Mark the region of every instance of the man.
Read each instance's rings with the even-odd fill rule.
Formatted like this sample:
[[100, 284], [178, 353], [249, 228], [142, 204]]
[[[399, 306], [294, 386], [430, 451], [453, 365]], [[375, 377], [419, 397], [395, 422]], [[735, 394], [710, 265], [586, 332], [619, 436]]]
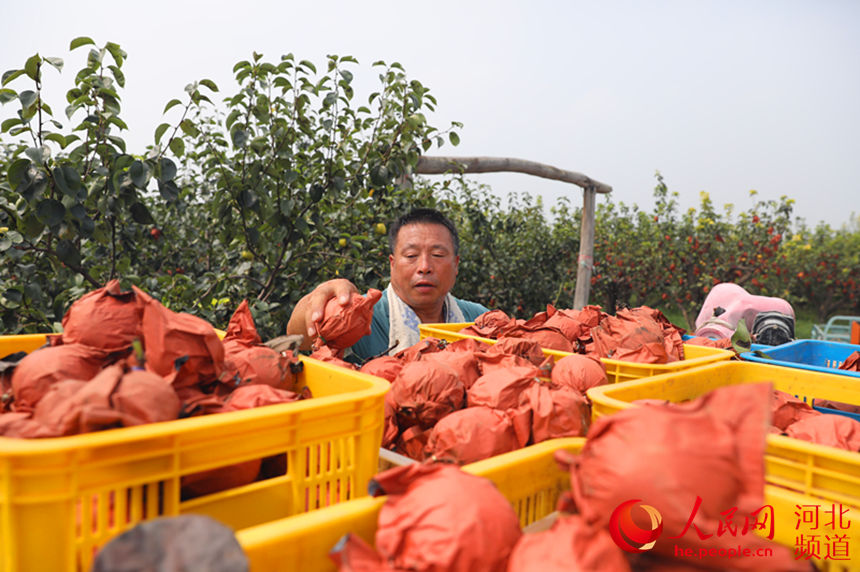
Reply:
[[[355, 359], [364, 360], [386, 353], [393, 354], [419, 341], [418, 323], [469, 322], [488, 310], [483, 305], [454, 298], [449, 292], [454, 286], [459, 264], [459, 238], [456, 228], [450, 220], [437, 210], [419, 207], [400, 217], [389, 228], [389, 245], [390, 283], [374, 307], [370, 335], [364, 337], [351, 348]], [[351, 294], [358, 291], [355, 285], [344, 279], [334, 279], [322, 283], [298, 302], [287, 325], [287, 333], [306, 336], [302, 348], [307, 349], [316, 333], [314, 323], [321, 318], [326, 304], [332, 298], [338, 298], [341, 304], [346, 304]]]

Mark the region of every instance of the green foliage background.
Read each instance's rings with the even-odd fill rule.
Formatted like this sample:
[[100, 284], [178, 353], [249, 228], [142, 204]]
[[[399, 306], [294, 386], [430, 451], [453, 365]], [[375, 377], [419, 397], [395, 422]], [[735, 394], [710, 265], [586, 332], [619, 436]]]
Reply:
[[[235, 88], [225, 96], [211, 80], [197, 80], [164, 106], [165, 121], [155, 131], [154, 144], [143, 150], [126, 150], [121, 102], [126, 54], [115, 42], [99, 46], [85, 36], [72, 41], [69, 50], [85, 59], [61, 110], [42, 90], [44, 75], [64, 71], [62, 59], [37, 55], [2, 75], [0, 139], [0, 326], [6, 334], [55, 330], [72, 300], [114, 278], [139, 286], [174, 310], [191, 312], [223, 328], [238, 303], [247, 297], [264, 338], [281, 334], [296, 300], [321, 281], [336, 276], [351, 278], [360, 289], [384, 286], [387, 278], [387, 242], [378, 228], [413, 206], [437, 206], [449, 214], [461, 230], [461, 265], [455, 294], [524, 318], [550, 304], [572, 307], [580, 229], [580, 208], [562, 199], [547, 212], [539, 198], [516, 194], [504, 203], [486, 188], [457, 175], [433, 179], [411, 176], [420, 155], [459, 140], [457, 122], [442, 130], [429, 124], [426, 116], [438, 105], [430, 90], [396, 63], [374, 62], [377, 87], [364, 101], [358, 101], [352, 84], [359, 64], [353, 57], [330, 56], [320, 65], [288, 55], [269, 62], [260, 53], [234, 65]], [[762, 201], [751, 192], [751, 206], [744, 211], [725, 204], [720, 211], [704, 193], [699, 206], [680, 213], [676, 199], [658, 172], [653, 213], [609, 200], [598, 205], [592, 301], [608, 308], [647, 304], [693, 321], [710, 287], [723, 280], [739, 283], [753, 293], [783, 297], [823, 319], [835, 313], [860, 314], [860, 220], [847, 229], [811, 228], [792, 218], [792, 200]]]

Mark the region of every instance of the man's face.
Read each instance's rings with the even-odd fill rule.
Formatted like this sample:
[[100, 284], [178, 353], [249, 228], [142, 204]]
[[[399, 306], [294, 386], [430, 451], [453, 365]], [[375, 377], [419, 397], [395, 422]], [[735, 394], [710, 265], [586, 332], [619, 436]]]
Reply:
[[396, 238], [394, 253], [389, 255], [391, 284], [398, 296], [420, 315], [440, 312], [445, 297], [454, 285], [458, 270], [459, 256], [455, 255], [452, 235], [446, 227], [440, 224], [420, 222], [409, 224], [401, 227]]

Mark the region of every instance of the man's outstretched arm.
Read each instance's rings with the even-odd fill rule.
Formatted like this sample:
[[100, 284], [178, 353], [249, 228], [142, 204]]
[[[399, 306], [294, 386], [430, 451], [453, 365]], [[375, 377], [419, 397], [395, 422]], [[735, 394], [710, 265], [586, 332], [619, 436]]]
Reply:
[[326, 304], [333, 298], [337, 298], [341, 305], [348, 304], [351, 294], [359, 292], [357, 288], [351, 281], [344, 279], [333, 279], [320, 284], [309, 293], [300, 299], [293, 310], [287, 325], [286, 332], [290, 334], [303, 335], [303, 340], [300, 349], [305, 350], [310, 349], [312, 341], [317, 335], [315, 323], [322, 318]]

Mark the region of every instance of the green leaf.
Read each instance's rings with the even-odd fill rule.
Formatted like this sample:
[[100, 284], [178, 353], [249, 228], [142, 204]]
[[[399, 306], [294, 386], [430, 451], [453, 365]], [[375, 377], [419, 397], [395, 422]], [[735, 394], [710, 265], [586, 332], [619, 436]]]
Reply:
[[[56, 185], [65, 196], [84, 198], [86, 197], [86, 191], [81, 182], [80, 176], [75, 168], [69, 165], [63, 165], [53, 170], [53, 177]], [[80, 197], [81, 191], [83, 191], [84, 196]]]
[[40, 235], [44, 228], [44, 224], [40, 221], [31, 213], [23, 218], [23, 227], [22, 229], [25, 236], [30, 239], [35, 239]]
[[56, 251], [59, 260], [71, 266], [80, 266], [81, 259], [80, 254], [74, 244], [69, 239], [63, 239], [57, 242]]
[[307, 60], [300, 60], [299, 65], [307, 68], [311, 70], [315, 73], [317, 73], [317, 69], [313, 63]]
[[163, 123], [158, 125], [155, 131], [155, 140], [156, 144], [160, 143], [162, 137], [166, 131], [170, 126], [168, 123]]
[[88, 216], [84, 216], [79, 222], [79, 228], [82, 235], [86, 237], [90, 237], [95, 229], [95, 225], [93, 220]]
[[450, 132], [449, 135], [449, 141], [450, 141], [452, 145], [457, 146], [460, 142], [460, 138], [458, 134], [454, 132]]
[[58, 133], [48, 133], [43, 137], [47, 140], [52, 141], [58, 144], [61, 148], [65, 148], [66, 144], [65, 137]]
[[244, 208], [253, 208], [257, 203], [257, 198], [255, 194], [251, 191], [247, 189], [243, 189], [237, 196], [237, 201], [240, 206]]
[[62, 222], [65, 216], [66, 209], [60, 201], [53, 199], [43, 199], [37, 204], [36, 213], [37, 217], [45, 224], [50, 227], [53, 227]]
[[206, 79], [202, 79], [199, 83], [214, 92], [218, 92], [219, 91], [217, 86], [212, 80]]
[[28, 77], [36, 81], [38, 75], [39, 65], [41, 62], [41, 58], [38, 53], [28, 58], [25, 64], [24, 70]]
[[113, 42], [106, 42], [105, 47], [112, 56], [114, 60], [118, 66], [122, 66], [124, 60], [127, 56], [126, 52], [117, 44]]
[[4, 133], [13, 127], [22, 123], [22, 120], [18, 117], [13, 117], [3, 121], [0, 125], [0, 132]]
[[169, 147], [172, 152], [178, 157], [182, 157], [185, 151], [185, 145], [183, 140], [175, 137], [170, 142]]
[[147, 173], [144, 164], [139, 160], [135, 160], [129, 168], [128, 172], [133, 184], [140, 189], [145, 189], [147, 181]]
[[31, 161], [26, 158], [20, 158], [12, 163], [9, 167], [7, 173], [7, 178], [13, 190], [16, 190], [19, 186], [29, 184], [31, 180], [29, 172]]
[[119, 129], [124, 130], [128, 130], [127, 124], [120, 118], [116, 116], [111, 116], [108, 120], [109, 123], [116, 125]]
[[115, 65], [111, 65], [107, 67], [112, 71], [112, 72], [115, 79], [117, 83], [120, 87], [125, 87], [125, 76], [121, 70]]
[[133, 156], [129, 155], [122, 155], [115, 158], [114, 164], [114, 169], [122, 170], [126, 170], [136, 160]]
[[178, 99], [173, 98], [175, 99], [170, 100], [165, 106], [163, 113], [165, 113], [173, 107], [177, 105], [181, 105], [183, 103]]
[[320, 201], [323, 195], [325, 188], [322, 184], [314, 184], [310, 187], [309, 192], [310, 199], [314, 204]]
[[241, 109], [234, 109], [227, 117], [225, 121], [225, 125], [229, 130], [236, 120], [241, 114]]
[[180, 127], [183, 132], [190, 137], [198, 137], [200, 132], [192, 120], [188, 119], [184, 119], [180, 124]]
[[38, 302], [41, 298], [42, 294], [42, 290], [40, 285], [36, 282], [28, 282], [24, 287], [24, 292], [27, 298], [33, 301]]
[[59, 71], [63, 71], [62, 70], [64, 63], [63, 59], [56, 57], [44, 57], [42, 60], [52, 66]]
[[233, 146], [237, 148], [241, 148], [245, 146], [248, 136], [246, 131], [242, 129], [236, 129], [232, 131], [231, 135]]
[[172, 181], [163, 181], [159, 180], [158, 183], [159, 192], [163, 198], [169, 202], [173, 202], [176, 201], [179, 195], [179, 189], [176, 184]]
[[27, 90], [19, 93], [19, 99], [21, 102], [23, 108], [27, 109], [34, 105], [37, 100], [37, 94], [31, 90]]
[[765, 359], [775, 359], [770, 355], [768, 354], [763, 351], [757, 349], [752, 352], [755, 356]]
[[160, 161], [160, 170], [161, 174], [160, 179], [162, 181], [172, 181], [175, 177], [177, 173], [177, 168], [175, 163], [171, 159], [167, 158], [162, 158]]
[[72, 205], [69, 209], [70, 214], [76, 219], [80, 221], [85, 219], [87, 216], [86, 210], [82, 204], [78, 203]]
[[99, 94], [104, 103], [105, 110], [111, 113], [115, 114], [119, 114], [121, 109], [119, 102], [114, 96], [109, 94], [103, 91]]
[[50, 149], [44, 146], [40, 148], [30, 147], [25, 150], [25, 154], [37, 165], [44, 163], [50, 156]]
[[389, 172], [388, 168], [384, 165], [378, 165], [380, 166], [375, 166], [370, 169], [370, 175], [371, 183], [375, 186], [383, 186], [389, 183]]
[[7, 303], [5, 307], [11, 308], [15, 308], [19, 306], [22, 300], [23, 296], [21, 290], [14, 288], [9, 288], [4, 293], [4, 297]]
[[95, 45], [95, 42], [89, 37], [82, 36], [76, 38], [71, 41], [69, 49], [72, 50], [84, 45]]
[[9, 70], [5, 72], [2, 77], [2, 81], [1, 85], [5, 86], [8, 83], [12, 81], [16, 78], [25, 73], [26, 72], [22, 69], [18, 70]]
[[126, 144], [124, 140], [120, 137], [109, 135], [108, 134], [107, 139], [115, 145], [119, 149], [120, 149], [123, 154], [126, 153]]
[[7, 88], [2, 88], [4, 89], [0, 89], [0, 104], [4, 104], [17, 99], [17, 92], [11, 89]]
[[136, 202], [131, 205], [130, 210], [132, 218], [134, 221], [140, 224], [152, 224], [155, 222], [148, 209], [143, 203]]
[[745, 324], [745, 320], [741, 318], [738, 322], [737, 327], [731, 338], [732, 345], [736, 352], [741, 353], [750, 351], [751, 345], [751, 336]]

